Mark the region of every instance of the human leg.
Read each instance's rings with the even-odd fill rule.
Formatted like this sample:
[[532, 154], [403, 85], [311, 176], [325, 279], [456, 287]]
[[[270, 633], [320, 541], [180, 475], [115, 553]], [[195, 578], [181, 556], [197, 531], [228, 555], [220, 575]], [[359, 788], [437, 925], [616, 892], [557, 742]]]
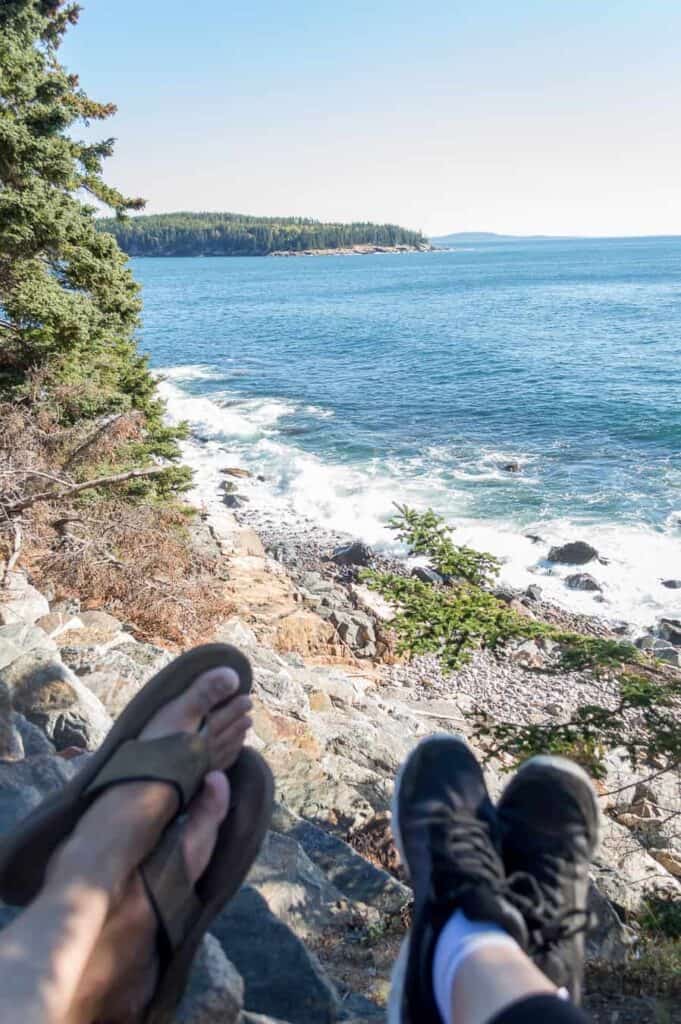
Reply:
[[[447, 735], [424, 740], [409, 757], [397, 780], [393, 809], [393, 827], [400, 852], [414, 885], [414, 923], [395, 970], [389, 1011], [389, 1024], [513, 1024], [521, 1020], [580, 1022], [586, 1020], [564, 997], [552, 979], [529, 958], [530, 936], [524, 914], [528, 890], [540, 898], [536, 879], [518, 876], [522, 865], [514, 865], [514, 875], [508, 879], [500, 856], [502, 834], [479, 767], [464, 741]], [[520, 885], [521, 899], [514, 887]]]
[[[47, 879], [39, 896], [15, 922], [0, 935], [0, 1019], [21, 1019], [30, 1023], [61, 1022], [68, 1010], [109, 913], [118, 905], [133, 870], [155, 846], [165, 826], [177, 811], [178, 799], [175, 790], [163, 782], [136, 782], [107, 789], [84, 813], [73, 832], [52, 859]], [[140, 739], [154, 739], [181, 731], [196, 731], [203, 720], [235, 693], [239, 680], [231, 669], [214, 669], [199, 676], [183, 695], [161, 707], [140, 735]], [[219, 767], [237, 754], [250, 721], [247, 715], [250, 704], [248, 697], [237, 697], [226, 707], [215, 711], [215, 722], [209, 716], [206, 734], [211, 766]]]

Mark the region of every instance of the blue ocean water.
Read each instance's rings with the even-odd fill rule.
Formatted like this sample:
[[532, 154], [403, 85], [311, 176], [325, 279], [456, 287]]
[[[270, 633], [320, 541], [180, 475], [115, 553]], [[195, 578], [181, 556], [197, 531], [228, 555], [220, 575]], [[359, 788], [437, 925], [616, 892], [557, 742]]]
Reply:
[[[388, 540], [384, 525], [395, 499], [435, 507], [457, 525], [461, 539], [495, 551], [506, 560], [506, 576], [519, 583], [538, 576], [553, 596], [586, 610], [646, 620], [662, 611], [681, 612], [677, 595], [661, 586], [660, 578], [681, 573], [681, 408], [678, 397], [681, 344], [681, 238], [484, 243], [439, 253], [357, 257], [149, 259], [132, 261], [145, 293], [143, 346], [166, 377], [163, 387], [173, 416], [188, 418], [201, 443], [192, 454], [195, 461], [238, 461], [266, 477], [266, 486], [287, 508], [379, 543]], [[576, 536], [594, 540], [612, 564], [601, 568], [604, 602], [597, 609], [593, 596], [569, 592], [543, 559], [549, 543]], [[511, 460], [521, 464], [519, 474], [502, 469]], [[540, 534], [546, 543], [534, 544], [524, 534]]]

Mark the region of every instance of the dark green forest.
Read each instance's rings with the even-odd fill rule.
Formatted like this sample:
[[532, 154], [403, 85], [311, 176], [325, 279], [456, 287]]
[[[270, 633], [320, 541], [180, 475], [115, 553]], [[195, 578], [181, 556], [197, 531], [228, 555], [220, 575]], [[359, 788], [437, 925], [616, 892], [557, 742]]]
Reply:
[[261, 256], [277, 251], [340, 248], [353, 245], [408, 246], [427, 245], [423, 234], [389, 224], [381, 225], [370, 223], [325, 223], [303, 218], [268, 218], [229, 213], [181, 213], [141, 216], [123, 219], [110, 218], [99, 220], [98, 228], [113, 234], [120, 247], [131, 256]]

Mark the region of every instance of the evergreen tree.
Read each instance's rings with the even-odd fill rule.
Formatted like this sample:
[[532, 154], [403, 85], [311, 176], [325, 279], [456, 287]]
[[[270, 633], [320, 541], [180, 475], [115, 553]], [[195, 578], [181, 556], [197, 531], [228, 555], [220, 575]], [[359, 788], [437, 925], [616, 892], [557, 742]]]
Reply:
[[137, 461], [146, 462], [152, 454], [177, 458], [176, 435], [162, 424], [162, 407], [145, 359], [138, 353], [134, 338], [141, 306], [138, 287], [113, 236], [97, 231], [94, 205], [83, 201], [84, 194], [107, 207], [118, 216], [143, 206], [143, 200], [126, 197], [103, 181], [102, 161], [112, 153], [113, 139], [88, 144], [74, 137], [74, 126], [107, 119], [116, 111], [114, 105], [92, 101], [58, 59], [58, 49], [65, 31], [78, 21], [79, 7], [66, 0], [2, 0], [0, 7], [0, 384], [4, 393], [17, 394], [37, 372], [43, 388], [58, 390], [62, 418], [71, 421], [128, 409], [140, 410], [145, 416], [145, 437], [134, 453]]

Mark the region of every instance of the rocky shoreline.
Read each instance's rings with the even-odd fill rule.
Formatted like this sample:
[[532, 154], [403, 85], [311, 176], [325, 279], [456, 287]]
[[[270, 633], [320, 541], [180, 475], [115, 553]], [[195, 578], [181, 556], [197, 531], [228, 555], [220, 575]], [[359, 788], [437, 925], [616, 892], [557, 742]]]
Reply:
[[300, 250], [281, 250], [270, 252], [268, 256], [279, 257], [301, 257], [305, 256], [350, 255], [399, 254], [420, 252], [421, 253], [438, 251], [435, 247], [427, 243], [415, 245], [401, 244], [392, 246], [367, 244], [358, 244], [344, 247], [332, 248], [324, 248]]
[[[383, 1021], [391, 966], [408, 920], [410, 893], [401, 876], [389, 836], [388, 815], [393, 777], [405, 755], [419, 737], [436, 730], [470, 734], [469, 712], [480, 707], [499, 719], [525, 721], [561, 717], [586, 699], [607, 706], [614, 697], [613, 681], [588, 672], [556, 673], [550, 646], [513, 644], [500, 659], [482, 651], [454, 675], [445, 676], [431, 657], [405, 663], [395, 657], [390, 632], [391, 609], [357, 580], [358, 563], [377, 560], [361, 545], [247, 500], [248, 474], [237, 467], [216, 477], [214, 494], [202, 493], [203, 510], [192, 528], [192, 544], [212, 561], [234, 612], [205, 638], [235, 643], [251, 658], [255, 675], [253, 744], [269, 759], [277, 780], [277, 810], [265, 847], [248, 881], [233, 904], [219, 916], [204, 946], [178, 1019], [185, 1024], [265, 1024], [268, 1019], [298, 1024]], [[120, 621], [103, 609], [81, 608], [78, 601], [56, 602], [34, 588], [24, 572], [14, 571], [0, 605], [0, 829], [5, 830], [70, 776], [146, 678], [169, 660], [172, 652], [136, 638], [134, 624]], [[590, 956], [617, 975], [636, 940], [636, 930], [623, 919], [636, 911], [647, 888], [681, 895], [681, 843], [667, 824], [681, 807], [679, 780], [668, 776], [645, 781], [614, 752], [603, 784], [604, 842], [594, 868], [591, 901], [599, 925], [590, 939]], [[576, 625], [576, 616], [544, 604], [536, 593], [499, 595], [534, 615]], [[614, 996], [605, 1001], [602, 1022], [626, 1006], [639, 1022], [654, 1021], [654, 1006]], [[487, 770], [492, 793], [499, 793], [508, 765], [492, 762]], [[608, 628], [601, 620], [580, 621], [583, 627], [604, 636]], [[410, 567], [387, 559], [381, 564], [407, 572]]]

